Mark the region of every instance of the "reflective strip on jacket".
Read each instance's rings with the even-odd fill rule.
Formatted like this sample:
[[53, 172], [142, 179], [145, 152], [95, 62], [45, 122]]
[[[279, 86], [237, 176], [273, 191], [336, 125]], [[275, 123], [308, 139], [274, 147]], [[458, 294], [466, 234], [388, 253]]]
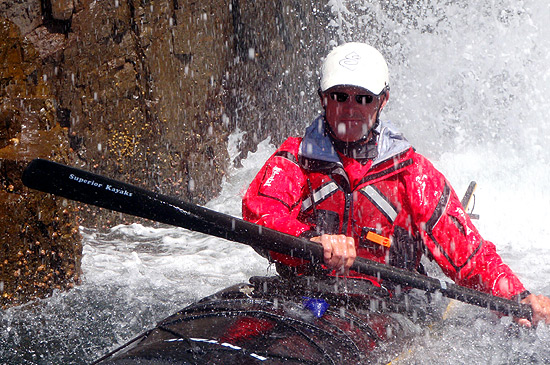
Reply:
[[[250, 185], [243, 199], [243, 219], [296, 236], [315, 236], [323, 233], [348, 235], [355, 239], [358, 256], [410, 270], [418, 269], [422, 253], [434, 259], [446, 274], [458, 284], [510, 299], [526, 290], [522, 283], [496, 252], [494, 244], [483, 239], [464, 210], [456, 194], [444, 176], [424, 157], [416, 152], [405, 139], [388, 124], [383, 123], [376, 129], [379, 134], [376, 157], [363, 162], [336, 153], [324, 131], [324, 120], [320, 116], [307, 130], [304, 138], [288, 138], [265, 164]], [[296, 268], [306, 267], [308, 262], [272, 252], [271, 256], [274, 260]], [[369, 232], [390, 238], [391, 246], [387, 247], [366, 239]]]

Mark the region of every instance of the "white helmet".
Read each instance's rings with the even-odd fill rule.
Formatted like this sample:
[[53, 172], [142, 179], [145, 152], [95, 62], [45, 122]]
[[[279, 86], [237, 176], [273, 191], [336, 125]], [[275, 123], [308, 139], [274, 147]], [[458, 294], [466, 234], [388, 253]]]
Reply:
[[389, 75], [387, 63], [381, 53], [373, 47], [364, 43], [350, 42], [339, 46], [333, 49], [327, 56], [322, 64], [320, 85], [321, 91], [325, 91], [330, 88], [337, 85], [350, 85], [365, 88], [377, 96], [389, 87]]

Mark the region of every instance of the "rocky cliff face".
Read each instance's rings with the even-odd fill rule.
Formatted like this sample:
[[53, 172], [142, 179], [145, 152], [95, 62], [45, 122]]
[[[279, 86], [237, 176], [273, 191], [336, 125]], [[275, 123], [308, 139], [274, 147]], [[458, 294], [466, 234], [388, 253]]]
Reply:
[[81, 243], [76, 219], [77, 213], [75, 207], [65, 200], [28, 190], [22, 185], [20, 177], [25, 166], [33, 158], [40, 157], [66, 163], [72, 162], [67, 131], [56, 122], [56, 100], [44, 78], [40, 58], [32, 44], [21, 35], [20, 28], [10, 21], [0, 19], [0, 75], [0, 274], [0, 305], [5, 306], [18, 304], [49, 294], [52, 290], [68, 288], [77, 283], [80, 273]]
[[[219, 185], [227, 160], [225, 143], [229, 131], [222, 121], [223, 109], [220, 82], [227, 56], [227, 48], [224, 43], [228, 31], [226, 15], [218, 6], [195, 3], [185, 7], [179, 7], [176, 2], [114, 2], [84, 2], [75, 9], [62, 51], [52, 56], [48, 78], [56, 90], [61, 118], [60, 123], [68, 128], [71, 146], [80, 161], [88, 168], [130, 183], [147, 187], [171, 195], [177, 195], [191, 201], [204, 202]], [[213, 38], [205, 24], [220, 24], [218, 37]]]
[[315, 112], [318, 58], [327, 50], [313, 45], [325, 43], [326, 10], [307, 0], [247, 1], [133, 0], [93, 1], [89, 0], [19, 0], [0, 3], [0, 159], [2, 248], [0, 289], [6, 298], [23, 298], [48, 294], [56, 285], [66, 287], [78, 279], [81, 249], [76, 227], [83, 222], [86, 226], [105, 227], [133, 219], [68, 202], [24, 189], [19, 180], [20, 173], [29, 160], [36, 157], [52, 159], [192, 202], [203, 203], [216, 194], [228, 165], [227, 136], [237, 129], [246, 133], [241, 153], [254, 149], [258, 142], [269, 136], [277, 143], [290, 134], [300, 131]]
[[228, 92], [224, 104], [231, 121], [232, 128], [238, 128], [246, 132], [242, 149], [243, 154], [250, 150], [255, 150], [257, 143], [269, 136], [272, 142], [278, 145], [290, 135], [301, 135], [320, 109], [319, 98], [317, 94], [320, 60], [332, 47], [328, 40], [331, 36], [331, 30], [328, 26], [331, 13], [326, 1], [294, 0], [259, 1], [236, 0], [232, 2], [233, 28], [233, 62], [229, 65], [228, 76]]

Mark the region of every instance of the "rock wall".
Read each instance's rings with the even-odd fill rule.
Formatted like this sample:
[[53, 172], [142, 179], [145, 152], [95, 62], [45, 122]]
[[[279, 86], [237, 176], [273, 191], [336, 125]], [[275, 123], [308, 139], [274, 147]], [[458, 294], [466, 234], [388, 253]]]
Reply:
[[329, 41], [332, 35], [329, 25], [331, 13], [327, 1], [293, 0], [258, 1], [248, 0], [233, 0], [232, 4], [234, 61], [229, 65], [228, 76], [228, 92], [225, 101], [226, 109], [231, 121], [232, 131], [236, 128], [246, 132], [241, 149], [241, 157], [245, 157], [246, 151], [255, 150], [257, 143], [269, 137], [274, 144], [278, 145], [290, 135], [300, 135], [320, 110], [318, 94], [320, 58], [332, 47]]
[[36, 157], [49, 158], [195, 203], [204, 203], [218, 192], [229, 161], [226, 140], [234, 130], [245, 131], [240, 157], [269, 135], [275, 143], [301, 130], [316, 112], [317, 68], [319, 56], [326, 52], [327, 10], [309, 0], [227, 0], [223, 1], [151, 0], [19, 0], [0, 3], [2, 34], [0, 38], [0, 177], [2, 184], [0, 203], [4, 212], [17, 212], [1, 218], [3, 261], [0, 288], [6, 298], [21, 298], [45, 295], [57, 286], [68, 286], [78, 281], [81, 246], [76, 227], [80, 224], [92, 227], [106, 227], [135, 219], [27, 191], [19, 181], [20, 172], [29, 160]]
[[[222, 121], [223, 109], [220, 86], [227, 55], [226, 38], [227, 16], [218, 5], [199, 2], [192, 2], [180, 7], [177, 1], [151, 2], [146, 1], [110, 2], [83, 3], [75, 9], [63, 51], [53, 56], [48, 76], [59, 98], [59, 109], [63, 117], [61, 123], [69, 128], [70, 143], [78, 158], [87, 168], [124, 181], [196, 202], [203, 202], [214, 194], [220, 183], [227, 160], [225, 142], [229, 131]], [[221, 24], [216, 31], [222, 35], [216, 38], [209, 27], [213, 24]]]
[[300, 131], [317, 111], [317, 69], [319, 56], [326, 52], [325, 28], [328, 22], [327, 9], [306, 0], [249, 1], [245, 0], [209, 1], [173, 0], [156, 1], [136, 0], [92, 1], [88, 0], [21, 0], [0, 4], [0, 16], [16, 24], [21, 34], [37, 51], [41, 65], [41, 74], [32, 74], [51, 89], [57, 122], [68, 130], [70, 147], [75, 154], [74, 164], [122, 180], [201, 204], [216, 194], [228, 163], [226, 145], [228, 135], [237, 128], [246, 132], [245, 142], [241, 147], [244, 152], [255, 149], [256, 143], [270, 135], [278, 143], [287, 135]]
[[29, 191], [22, 185], [20, 177], [25, 166], [32, 158], [41, 157], [65, 163], [71, 162], [67, 130], [56, 122], [55, 97], [44, 80], [40, 58], [32, 44], [21, 36], [20, 28], [10, 21], [0, 19], [0, 77], [0, 261], [0, 307], [23, 303], [33, 298], [46, 296], [56, 289], [70, 288], [78, 281], [80, 273], [81, 245], [76, 217], [78, 213], [75, 207], [67, 201], [36, 192]]

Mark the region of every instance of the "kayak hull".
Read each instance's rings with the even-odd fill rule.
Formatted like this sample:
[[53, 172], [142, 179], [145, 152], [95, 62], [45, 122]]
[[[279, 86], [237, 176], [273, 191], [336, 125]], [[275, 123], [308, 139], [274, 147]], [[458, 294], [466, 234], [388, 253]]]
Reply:
[[[153, 329], [143, 334], [97, 361], [102, 364], [183, 364], [226, 363], [252, 364], [293, 363], [329, 364], [349, 362], [358, 363], [378, 363], [390, 361], [401, 352], [408, 342], [420, 333], [420, 327], [401, 314], [393, 313], [392, 299], [385, 292], [372, 286], [344, 290], [331, 283], [300, 285], [291, 285], [279, 278], [251, 278], [251, 284], [234, 285], [185, 308], [162, 321]], [[315, 303], [325, 303], [329, 307], [320, 311], [310, 305], [312, 297], [316, 297]]]

